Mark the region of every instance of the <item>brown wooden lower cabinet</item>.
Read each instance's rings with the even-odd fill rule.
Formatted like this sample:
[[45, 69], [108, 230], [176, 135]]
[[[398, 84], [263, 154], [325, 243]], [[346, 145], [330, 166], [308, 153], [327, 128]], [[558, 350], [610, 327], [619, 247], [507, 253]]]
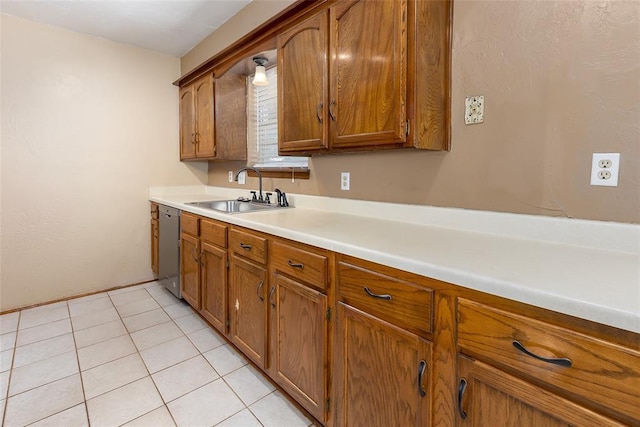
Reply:
[[227, 266], [228, 262], [226, 246], [227, 238], [227, 225], [220, 222], [186, 213], [181, 214], [180, 270], [182, 297], [222, 334], [227, 334], [227, 311], [228, 295]]
[[431, 344], [426, 340], [346, 304], [338, 303], [336, 325], [337, 331], [336, 336], [333, 386], [336, 412], [335, 418], [337, 426], [430, 426], [431, 394], [430, 390]]
[[183, 298], [319, 422], [327, 426], [516, 426], [520, 427], [640, 425], [640, 335], [441, 282], [432, 279], [183, 212], [181, 216], [181, 274]]
[[458, 426], [479, 426], [558, 427], [562, 426], [591, 427], [618, 426], [624, 425], [601, 415], [534, 385], [481, 362], [460, 355], [458, 359], [459, 388], [458, 393]]
[[266, 301], [268, 286], [266, 268], [233, 254], [230, 265], [229, 311], [230, 321], [229, 337], [234, 344], [258, 366], [263, 369], [265, 368], [265, 359], [267, 339], [267, 324], [266, 320], [267, 312]]
[[204, 241], [201, 241], [201, 254], [200, 258], [201, 268], [200, 280], [201, 284], [202, 300], [201, 314], [206, 319], [219, 331], [224, 334], [227, 328], [227, 251]]
[[151, 267], [153, 274], [157, 277], [159, 270], [159, 208], [158, 204], [152, 202], [150, 205], [151, 221], [150, 223], [151, 227], [150, 231], [151, 255]]
[[273, 285], [273, 294], [270, 298], [271, 310], [275, 310], [275, 324], [271, 325], [271, 331], [275, 336], [275, 358], [273, 362], [276, 379], [281, 386], [318, 420], [324, 421], [326, 410], [326, 386], [329, 374], [325, 368], [328, 360], [327, 345], [327, 296], [297, 281], [276, 273]]
[[180, 273], [182, 297], [196, 310], [200, 310], [200, 264], [198, 259], [200, 251], [200, 242], [198, 238], [194, 236], [185, 233], [181, 233], [180, 248]]

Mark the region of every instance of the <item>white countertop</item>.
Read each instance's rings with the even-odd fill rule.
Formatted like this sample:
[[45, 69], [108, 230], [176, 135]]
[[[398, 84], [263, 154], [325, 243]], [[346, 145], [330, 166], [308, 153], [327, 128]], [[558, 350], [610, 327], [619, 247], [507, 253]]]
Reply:
[[150, 200], [186, 211], [415, 273], [458, 285], [631, 331], [640, 333], [640, 225], [568, 219], [424, 206], [381, 203], [299, 195], [287, 195], [294, 208], [275, 211], [263, 211], [231, 215], [184, 204], [191, 201], [233, 199], [248, 195], [248, 190], [197, 186], [193, 187], [151, 187], [149, 194]]

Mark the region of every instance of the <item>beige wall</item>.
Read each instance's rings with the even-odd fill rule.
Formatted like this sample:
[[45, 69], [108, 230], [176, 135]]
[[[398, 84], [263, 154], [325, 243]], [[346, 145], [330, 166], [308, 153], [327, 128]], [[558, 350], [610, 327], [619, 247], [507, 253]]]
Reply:
[[185, 74], [190, 71], [247, 34], [254, 29], [277, 14], [297, 0], [253, 0], [230, 19], [181, 58], [181, 73]]
[[[309, 181], [276, 180], [267, 182], [266, 188], [279, 187], [287, 191], [329, 196], [510, 212], [640, 223], [640, 9], [638, 1], [458, 1], [454, 3], [452, 78], [452, 151], [448, 153], [403, 151], [324, 156], [311, 159], [312, 177]], [[621, 152], [620, 184], [617, 188], [589, 186], [592, 152]], [[470, 95], [485, 95], [485, 120], [483, 124], [467, 126], [463, 122], [464, 98]], [[212, 185], [227, 185], [227, 169], [240, 165], [211, 162], [208, 181]], [[351, 192], [339, 190], [340, 171], [351, 171]], [[227, 40], [222, 28], [208, 39], [209, 45], [216, 39]], [[233, 17], [227, 24], [233, 26]]]
[[0, 311], [151, 279], [149, 256], [149, 211], [147, 191], [149, 185], [203, 184], [207, 178], [207, 165], [181, 164], [178, 160], [178, 90], [171, 84], [180, 74], [178, 58], [2, 15], [1, 38], [2, 129], [1, 136], [1, 256]]

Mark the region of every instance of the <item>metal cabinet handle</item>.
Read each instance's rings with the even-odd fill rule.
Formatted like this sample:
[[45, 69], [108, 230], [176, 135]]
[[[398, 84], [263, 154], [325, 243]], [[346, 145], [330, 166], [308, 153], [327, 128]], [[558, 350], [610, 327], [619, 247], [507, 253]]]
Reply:
[[196, 137], [195, 135], [197, 134], [193, 133], [192, 134], [191, 143], [194, 144], [196, 144]]
[[194, 248], [192, 253], [192, 257], [195, 262], [199, 263], [198, 259], [196, 255], [196, 251], [197, 252], [195, 248]]
[[458, 411], [460, 415], [461, 419], [465, 420], [467, 418], [467, 414], [464, 410], [462, 406], [462, 402], [467, 386], [467, 380], [463, 378], [460, 381], [458, 392]]
[[240, 247], [243, 249], [247, 250], [251, 250], [252, 246], [253, 245], [248, 244], [240, 243]]
[[546, 358], [535, 354], [525, 348], [521, 343], [517, 341], [513, 341], [513, 346], [520, 351], [527, 355], [536, 359], [544, 362], [561, 366], [566, 367], [572, 367], [572, 361], [567, 358]]
[[335, 121], [336, 121], [336, 118], [333, 113], [333, 108], [332, 108], [335, 104], [335, 100], [333, 100], [330, 102], [329, 109], [329, 114], [332, 120]]
[[276, 286], [272, 287], [268, 295], [268, 300], [272, 307], [275, 308], [276, 306], [276, 305], [272, 300], [272, 295], [273, 295], [275, 291], [275, 287]]
[[258, 297], [262, 302], [264, 301], [264, 297], [260, 294], [260, 291], [264, 284], [264, 282], [265, 281], [261, 280], [258, 285], [256, 291]]
[[376, 294], [371, 291], [368, 287], [363, 287], [364, 291], [370, 296], [374, 298], [382, 299], [386, 300], [390, 300], [392, 299], [391, 295], [387, 294]]
[[426, 392], [423, 388], [423, 378], [426, 368], [427, 364], [425, 360], [421, 360], [419, 365], [418, 374], [418, 390], [421, 397], [425, 397], [426, 396]]
[[196, 132], [195, 135], [195, 144], [198, 144], [200, 141], [200, 136], [198, 132]]
[[321, 115], [321, 112], [323, 108], [323, 103], [320, 103], [317, 108], [316, 112], [316, 116], [318, 120], [318, 121], [321, 125], [323, 122]]
[[288, 261], [288, 265], [292, 267], [293, 268], [297, 268], [302, 270], [304, 268], [304, 264], [300, 263], [293, 263], [289, 258]]
[[205, 266], [205, 262], [203, 262], [204, 252], [205, 251], [201, 251], [198, 261], [201, 266]]

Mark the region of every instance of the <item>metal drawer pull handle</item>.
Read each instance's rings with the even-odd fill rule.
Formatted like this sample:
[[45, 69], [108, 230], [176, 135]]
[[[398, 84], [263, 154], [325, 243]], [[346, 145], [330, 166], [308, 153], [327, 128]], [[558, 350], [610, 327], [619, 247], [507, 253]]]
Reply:
[[273, 294], [275, 290], [275, 286], [273, 287], [272, 287], [268, 295], [268, 300], [273, 308], [277, 307], [276, 306], [276, 304], [271, 299]]
[[240, 247], [246, 250], [251, 250], [252, 246], [248, 244], [240, 243]]
[[261, 280], [258, 285], [256, 291], [257, 295], [260, 300], [260, 301], [264, 301], [264, 299], [262, 295], [261, 297], [260, 291], [264, 284], [264, 282], [265, 281]]
[[572, 367], [572, 361], [567, 358], [546, 358], [535, 354], [526, 349], [521, 343], [517, 341], [513, 341], [513, 346], [520, 351], [529, 356], [544, 362], [566, 367]]
[[288, 265], [294, 268], [302, 269], [304, 268], [304, 264], [300, 263], [293, 263], [289, 258], [288, 263]]
[[466, 390], [467, 384], [466, 378], [465, 380], [463, 377], [460, 381], [458, 392], [458, 409], [461, 419], [465, 420], [467, 418], [467, 414], [464, 410], [462, 406], [462, 401]]
[[329, 114], [331, 119], [335, 122], [336, 120], [336, 118], [333, 113], [333, 105], [335, 105], [335, 100], [333, 100], [330, 102], [329, 109]]
[[423, 382], [423, 378], [426, 368], [427, 364], [425, 360], [421, 360], [419, 365], [418, 374], [418, 387], [419, 393], [421, 397], [425, 397], [426, 393], [422, 386]]
[[323, 108], [323, 103], [320, 103], [317, 108], [316, 112], [316, 116], [318, 120], [318, 121], [321, 125], [323, 122], [322, 118], [320, 114]]
[[371, 291], [368, 287], [363, 287], [364, 291], [370, 296], [375, 298], [387, 300], [391, 300], [392, 299], [391, 295], [387, 294], [376, 294], [372, 292]]

